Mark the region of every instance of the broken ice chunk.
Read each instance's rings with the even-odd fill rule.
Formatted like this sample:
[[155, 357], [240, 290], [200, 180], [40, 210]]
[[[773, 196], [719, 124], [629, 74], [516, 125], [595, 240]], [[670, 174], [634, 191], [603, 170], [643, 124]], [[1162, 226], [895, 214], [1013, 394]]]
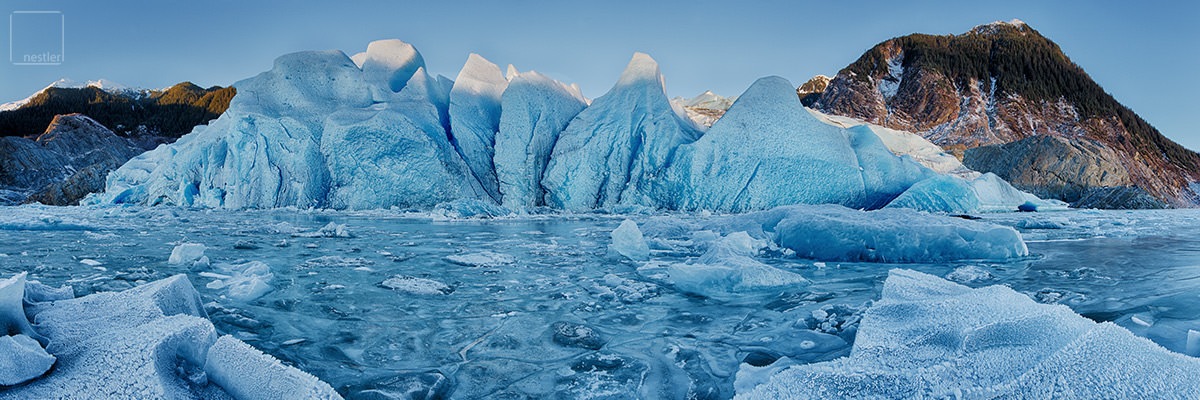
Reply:
[[626, 219], [611, 233], [612, 243], [609, 247], [610, 253], [615, 253], [635, 261], [645, 261], [649, 259], [649, 247], [642, 233], [634, 221]]
[[201, 259], [204, 255], [206, 249], [205, 245], [197, 243], [184, 243], [174, 247], [169, 258], [168, 263], [173, 265], [184, 264], [191, 264]]
[[26, 335], [19, 334], [12, 336], [0, 336], [0, 386], [10, 386], [22, 383], [38, 377], [48, 371], [55, 361], [55, 357], [47, 353], [36, 340]]

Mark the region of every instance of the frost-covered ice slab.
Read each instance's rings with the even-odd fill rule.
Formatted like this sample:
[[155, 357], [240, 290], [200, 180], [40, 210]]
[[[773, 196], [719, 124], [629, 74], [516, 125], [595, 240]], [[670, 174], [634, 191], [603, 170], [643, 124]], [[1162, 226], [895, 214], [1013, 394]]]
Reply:
[[975, 259], [1004, 260], [1027, 256], [1029, 252], [1019, 232], [1009, 227], [925, 213], [907, 209], [884, 209], [872, 211], [861, 211], [833, 205], [788, 206], [726, 219], [716, 225], [717, 229], [728, 232], [758, 228], [762, 234], [773, 234], [778, 245], [795, 251], [799, 256], [821, 260], [888, 262], [931, 262]]
[[[999, 285], [973, 289], [920, 272], [896, 269], [890, 272], [880, 300], [865, 312], [851, 356], [833, 361], [792, 367], [775, 375], [749, 393], [739, 393], [741, 399], [854, 398], [1184, 398], [1200, 392], [1200, 360], [1169, 351], [1114, 324], [1093, 322], [1060, 305], [1043, 305], [1007, 287]], [[757, 368], [749, 366], [740, 373], [746, 379], [753, 379]]]
[[58, 399], [147, 398], [264, 399], [290, 393], [304, 396], [291, 398], [341, 399], [328, 385], [313, 377], [262, 354], [238, 340], [228, 336], [220, 338], [201, 307], [199, 295], [184, 275], [177, 275], [121, 292], [103, 292], [79, 298], [53, 300], [56, 296], [33, 296], [26, 312], [34, 317], [34, 328], [48, 340], [47, 352], [58, 359], [54, 369], [44, 376], [0, 392], [0, 399], [54, 398]]

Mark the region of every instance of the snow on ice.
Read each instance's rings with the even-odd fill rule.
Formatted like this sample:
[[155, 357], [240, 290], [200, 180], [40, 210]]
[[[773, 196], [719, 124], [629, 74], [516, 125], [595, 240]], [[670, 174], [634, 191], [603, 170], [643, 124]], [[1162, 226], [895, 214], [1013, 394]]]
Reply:
[[877, 398], [996, 398], [1167, 398], [1200, 391], [1200, 384], [1189, 378], [1200, 372], [1199, 359], [1171, 352], [1112, 323], [1098, 323], [1078, 315], [1065, 306], [1039, 304], [1008, 287], [999, 285], [973, 289], [916, 271], [895, 269], [888, 274], [881, 298], [864, 315], [850, 356], [827, 362], [794, 366], [770, 376], [768, 382], [736, 397], [740, 399]]
[[[39, 344], [23, 334], [0, 342], [0, 348], [16, 346], [21, 353], [5, 352], [4, 357], [20, 357], [21, 364], [0, 364], [0, 377], [35, 377], [22, 385], [0, 390], [0, 399], [59, 398], [169, 398], [252, 399], [286, 397], [322, 399], [341, 399], [331, 387], [312, 376], [288, 366], [232, 337], [218, 336], [200, 305], [200, 297], [184, 275], [177, 275], [118, 293], [108, 292], [70, 299], [32, 297], [27, 310], [19, 310], [22, 321], [26, 312], [34, 316], [37, 330], [43, 334], [48, 344], [44, 354], [38, 354]], [[24, 284], [23, 274], [0, 284], [0, 293], [12, 294], [12, 284]], [[35, 370], [54, 362], [54, 369], [44, 376]]]

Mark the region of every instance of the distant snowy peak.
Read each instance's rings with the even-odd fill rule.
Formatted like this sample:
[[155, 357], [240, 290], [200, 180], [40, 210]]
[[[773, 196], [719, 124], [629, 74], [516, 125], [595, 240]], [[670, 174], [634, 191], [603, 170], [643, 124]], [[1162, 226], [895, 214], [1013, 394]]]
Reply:
[[699, 127], [704, 128], [711, 127], [730, 107], [737, 98], [736, 96], [730, 97], [726, 97], [718, 95], [710, 91], [706, 91], [690, 99], [685, 99], [681, 97], [676, 97], [671, 99], [672, 105], [681, 109], [685, 112], [686, 116]]
[[0, 104], [0, 111], [9, 111], [17, 109], [27, 104], [40, 94], [52, 88], [72, 88], [77, 89], [90, 87], [102, 90], [109, 93], [137, 98], [148, 95], [152, 90], [148, 89], [132, 88], [103, 78], [95, 80], [86, 81], [81, 83], [68, 78], [61, 78], [38, 91], [23, 99]]
[[997, 21], [990, 23], [977, 26], [971, 29], [969, 33], [982, 34], [994, 34], [999, 32], [1004, 29], [1017, 29], [1019, 32], [1030, 28], [1024, 21], [1015, 18], [1008, 21]]

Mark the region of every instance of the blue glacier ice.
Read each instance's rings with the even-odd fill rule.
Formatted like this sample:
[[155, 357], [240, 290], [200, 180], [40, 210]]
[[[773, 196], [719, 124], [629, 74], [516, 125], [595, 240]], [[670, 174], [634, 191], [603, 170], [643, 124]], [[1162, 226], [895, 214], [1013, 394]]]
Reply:
[[455, 80], [449, 98], [450, 131], [453, 142], [475, 178], [492, 199], [499, 202], [500, 196], [495, 168], [493, 161], [496, 145], [495, 137], [500, 128], [501, 112], [501, 97], [509, 84], [499, 67], [480, 56], [472, 53]]
[[[894, 269], [888, 274], [880, 300], [864, 313], [850, 356], [827, 362], [795, 366], [778, 373], [749, 393], [739, 393], [738, 399], [899, 398], [1177, 398], [1200, 392], [1200, 383], [1191, 378], [1200, 372], [1199, 359], [1171, 352], [1112, 323], [1098, 323], [1078, 315], [1066, 306], [1039, 304], [1027, 296], [1001, 285], [972, 289], [917, 271]], [[748, 367], [744, 377], [750, 378], [755, 370]]]
[[657, 63], [647, 54], [636, 53], [613, 88], [577, 115], [559, 136], [542, 181], [547, 192], [546, 203], [551, 207], [579, 211], [623, 205], [655, 205], [646, 194], [656, 178], [663, 175], [678, 145], [693, 142], [701, 133], [690, 121], [686, 121], [674, 110], [665, 92], [663, 77]]
[[199, 127], [175, 143], [144, 153], [109, 175], [106, 192], [89, 201], [97, 203], [167, 204], [221, 208], [324, 207], [340, 208], [431, 207], [439, 202], [484, 196], [483, 189], [469, 178], [468, 168], [447, 138], [449, 82], [426, 75], [419, 53], [403, 42], [391, 40], [372, 43], [361, 58], [362, 68], [340, 51], [302, 52], [279, 57], [272, 70], [235, 84], [239, 91], [227, 112], [209, 125]]
[[800, 256], [819, 260], [836, 261], [908, 262], [940, 262], [975, 259], [984, 260], [1011, 260], [1029, 255], [1029, 251], [1019, 232], [1011, 227], [932, 214], [902, 208], [867, 211], [856, 210], [837, 205], [797, 205], [778, 207], [770, 210], [729, 217], [712, 223], [711, 227], [724, 232], [745, 230], [761, 237], [772, 238], [778, 245], [791, 250]]
[[582, 95], [578, 90], [533, 71], [519, 73], [515, 72], [502, 97], [499, 131], [496, 135], [494, 164], [503, 206], [514, 209], [530, 208], [545, 205], [545, 193], [541, 181], [560, 133], [587, 105]]
[[[429, 74], [419, 51], [398, 39], [371, 42], [365, 52], [349, 57], [339, 51], [300, 52], [279, 57], [271, 70], [235, 84], [239, 92], [224, 115], [175, 142], [137, 156], [109, 175], [104, 193], [91, 196], [85, 204], [138, 204], [237, 209], [285, 207], [347, 209], [399, 208], [428, 210], [440, 205], [498, 204], [515, 213], [546, 207], [571, 211], [653, 209], [743, 212], [794, 204], [830, 203], [871, 210], [890, 204], [930, 211], [962, 213], [1011, 209], [1028, 201], [1040, 208], [1063, 207], [1017, 191], [993, 175], [972, 181], [979, 206], [946, 183], [953, 183], [908, 156], [898, 157], [887, 148], [876, 130], [866, 124], [850, 127], [804, 108], [786, 79], [771, 76], [754, 82], [710, 129], [704, 131], [667, 97], [659, 65], [646, 54], [636, 53], [612, 89], [589, 105], [578, 89], [533, 72], [502, 74], [498, 66], [472, 53], [455, 80]], [[900, 201], [891, 201], [923, 180]]]
[[740, 212], [766, 209], [780, 205], [833, 203], [857, 207], [877, 208], [893, 198], [913, 183], [933, 173], [915, 162], [894, 156], [871, 131], [850, 131], [823, 123], [806, 111], [800, 102], [791, 83], [781, 77], [766, 77], [758, 80], [738, 98], [726, 113], [701, 137], [693, 143], [682, 145], [674, 154], [667, 172], [655, 180], [654, 196], [668, 208], [714, 210]]
[[477, 198], [485, 195], [478, 182], [472, 178], [468, 167], [447, 138], [433, 99], [439, 85], [419, 68], [410, 81], [389, 103], [358, 109], [343, 109], [333, 113], [326, 120], [320, 145], [330, 176], [327, 206], [340, 209], [346, 208], [355, 209], [398, 207], [431, 207], [438, 203], [465, 198]]
[[1043, 200], [1030, 193], [1020, 191], [993, 173], [985, 173], [969, 181], [953, 175], [940, 175], [932, 176], [913, 185], [892, 201], [887, 207], [907, 208], [930, 212], [953, 213], [998, 212], [1014, 212], [1022, 205], [1028, 203], [1042, 210], [1066, 210], [1066, 204], [1056, 200]]
[[980, 210], [980, 199], [970, 182], [958, 177], [950, 175], [940, 175], [931, 177], [916, 183], [888, 204], [888, 208], [905, 208], [930, 212], [959, 213], [974, 213]]

